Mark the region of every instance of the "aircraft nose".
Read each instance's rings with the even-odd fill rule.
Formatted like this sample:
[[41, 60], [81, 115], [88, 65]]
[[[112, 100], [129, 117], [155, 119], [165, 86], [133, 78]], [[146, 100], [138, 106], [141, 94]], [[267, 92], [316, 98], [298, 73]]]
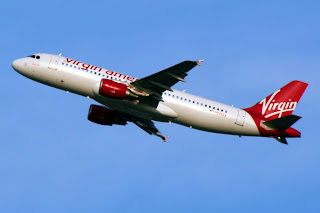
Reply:
[[12, 64], [13, 69], [20, 73], [21, 71], [22, 66], [22, 62], [21, 59], [17, 59], [13, 61]]

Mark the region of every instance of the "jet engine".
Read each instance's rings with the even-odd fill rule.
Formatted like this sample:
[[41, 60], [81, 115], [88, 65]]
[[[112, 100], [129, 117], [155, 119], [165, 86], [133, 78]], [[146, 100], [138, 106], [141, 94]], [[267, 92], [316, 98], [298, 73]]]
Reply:
[[103, 125], [107, 125], [112, 126], [113, 124], [122, 125], [126, 125], [126, 121], [122, 119], [117, 111], [111, 110], [105, 107], [92, 104], [89, 109], [88, 116], [88, 120], [95, 123]]
[[133, 93], [128, 89], [128, 85], [121, 83], [116, 82], [108, 79], [102, 79], [100, 83], [99, 90], [99, 94], [110, 98], [120, 99], [129, 98], [127, 97], [136, 98], [139, 97]]

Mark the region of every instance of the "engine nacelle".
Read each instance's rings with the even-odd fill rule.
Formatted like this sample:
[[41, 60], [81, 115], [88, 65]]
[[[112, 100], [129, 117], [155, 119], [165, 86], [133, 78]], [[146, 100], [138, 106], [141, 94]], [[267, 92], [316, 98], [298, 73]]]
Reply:
[[126, 121], [120, 118], [118, 112], [114, 111], [102, 106], [94, 105], [92, 104], [89, 109], [88, 116], [88, 120], [95, 123], [103, 125], [107, 125], [111, 126], [114, 124], [121, 125], [125, 125], [127, 124]]
[[137, 98], [138, 96], [134, 94], [129, 90], [127, 85], [125, 84], [120, 83], [107, 79], [102, 79], [100, 83], [99, 90], [99, 94], [110, 98], [121, 99], [123, 99], [129, 97], [133, 98]]

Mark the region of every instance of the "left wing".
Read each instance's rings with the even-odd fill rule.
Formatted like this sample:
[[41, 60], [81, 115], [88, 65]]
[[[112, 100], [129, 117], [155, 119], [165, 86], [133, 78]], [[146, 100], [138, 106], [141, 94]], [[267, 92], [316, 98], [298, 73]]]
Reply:
[[140, 118], [136, 118], [136, 120], [132, 122], [145, 131], [150, 134], [152, 134], [159, 137], [163, 139], [164, 142], [166, 142], [166, 141], [169, 136], [163, 136], [159, 130], [155, 127], [153, 122], [150, 120]]
[[158, 103], [158, 101], [162, 101], [162, 93], [166, 90], [172, 91], [171, 87], [179, 81], [181, 81], [185, 82], [185, 77], [187, 76], [187, 72], [193, 68], [197, 65], [199, 65], [200, 66], [203, 61], [204, 60], [200, 60], [198, 61], [185, 61], [166, 69], [146, 77], [138, 80], [131, 83], [131, 85], [141, 90], [147, 94], [148, 94], [148, 97], [151, 97], [157, 101], [156, 103]]

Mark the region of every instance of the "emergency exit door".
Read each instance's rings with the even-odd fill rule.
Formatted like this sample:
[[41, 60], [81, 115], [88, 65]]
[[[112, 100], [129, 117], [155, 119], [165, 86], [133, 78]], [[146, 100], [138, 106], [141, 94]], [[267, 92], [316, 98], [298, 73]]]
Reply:
[[240, 126], [243, 126], [244, 124], [246, 113], [244, 110], [239, 109], [238, 111], [238, 115], [235, 123]]
[[55, 55], [53, 55], [52, 54], [51, 59], [49, 63], [49, 66], [48, 66], [50, 69], [57, 70], [58, 62], [59, 62], [60, 54], [59, 56]]

